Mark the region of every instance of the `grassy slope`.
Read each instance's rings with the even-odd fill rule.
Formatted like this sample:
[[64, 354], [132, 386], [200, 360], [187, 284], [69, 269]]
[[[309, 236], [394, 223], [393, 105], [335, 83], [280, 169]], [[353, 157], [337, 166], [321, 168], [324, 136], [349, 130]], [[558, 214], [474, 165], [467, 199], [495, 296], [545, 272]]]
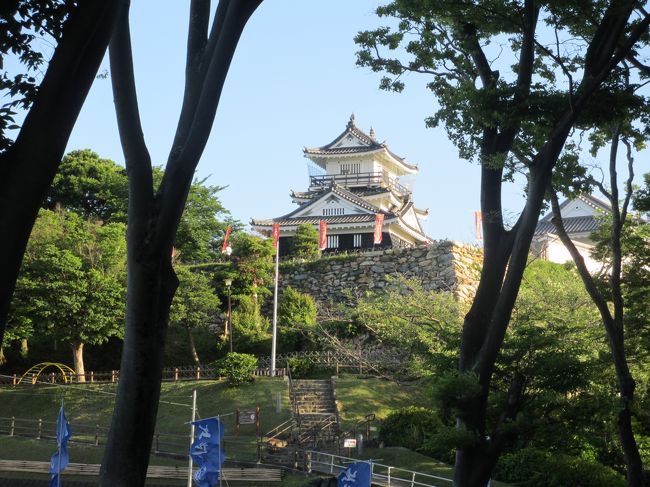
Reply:
[[[212, 381], [168, 383], [163, 384], [156, 431], [177, 434], [187, 434], [192, 391], [195, 387], [198, 392], [197, 409], [200, 417], [229, 414], [236, 409], [250, 409], [259, 404], [261, 411], [262, 433], [289, 418], [290, 410], [287, 386], [283, 380], [259, 378], [254, 384], [229, 389], [222, 382]], [[65, 387], [28, 387], [20, 389], [0, 389], [0, 417], [42, 418], [47, 421], [55, 421], [61, 399], [65, 401], [67, 415], [74, 431], [74, 422], [109, 426], [113, 403], [114, 386], [69, 386]], [[337, 381], [336, 392], [343, 428], [348, 429], [363, 419], [366, 414], [373, 413], [381, 420], [393, 410], [410, 405], [427, 406], [426, 391], [416, 383], [399, 385], [390, 381], [374, 378], [361, 379], [351, 376], [341, 376]], [[400, 448], [366, 449], [361, 458], [382, 459], [378, 462], [446, 477], [451, 475], [451, 468], [431, 458]], [[53, 442], [30, 439], [3, 437], [0, 443], [0, 458], [48, 461], [53, 451]], [[253, 426], [243, 425], [239, 437], [234, 436], [234, 417], [224, 416], [230, 458], [238, 456], [237, 450], [253, 452], [256, 439]], [[70, 448], [71, 461], [82, 463], [100, 463], [103, 449], [72, 444]], [[185, 461], [153, 456], [150, 463], [160, 465], [186, 465]], [[286, 480], [283, 485], [302, 485], [305, 478], [299, 475]], [[282, 413], [275, 413], [276, 392], [282, 393]], [[505, 485], [492, 482], [494, 486]]]
[[376, 415], [377, 419], [385, 419], [391, 411], [410, 405], [427, 406], [426, 391], [421, 387], [421, 383], [398, 384], [391, 381], [375, 378], [358, 379], [352, 376], [341, 376], [336, 382], [336, 396], [341, 420], [344, 430], [365, 419], [365, 415], [372, 413]]
[[[234, 434], [234, 409], [253, 409], [260, 406], [261, 429], [263, 433], [291, 417], [286, 384], [282, 379], [268, 379], [260, 378], [255, 383], [237, 388], [228, 388], [223, 382], [213, 381], [163, 383], [156, 428], [158, 432], [180, 436], [168, 440], [160, 449], [175, 452], [185, 451], [188, 445], [189, 426], [187, 422], [191, 419], [191, 398], [193, 389], [197, 388], [197, 409], [199, 418], [219, 415], [223, 415], [227, 438], [231, 445], [231, 458], [235, 458], [244, 450], [255, 451], [255, 428], [251, 425], [242, 425], [239, 437]], [[55, 421], [61, 400], [65, 401], [65, 408], [74, 436], [75, 424], [99, 425], [103, 429], [109, 426], [113, 407], [115, 386], [81, 386], [51, 387], [47, 386], [0, 389], [0, 418], [14, 417]], [[9, 459], [48, 460], [52, 452], [52, 442], [29, 439], [4, 437], [0, 444], [0, 458]], [[97, 463], [101, 460], [102, 448], [70, 444], [72, 462]], [[178, 464], [178, 461], [152, 455], [152, 464]], [[281, 413], [275, 413], [275, 401], [277, 392], [281, 393], [283, 407]], [[6, 430], [8, 420], [0, 419], [2, 430]]]

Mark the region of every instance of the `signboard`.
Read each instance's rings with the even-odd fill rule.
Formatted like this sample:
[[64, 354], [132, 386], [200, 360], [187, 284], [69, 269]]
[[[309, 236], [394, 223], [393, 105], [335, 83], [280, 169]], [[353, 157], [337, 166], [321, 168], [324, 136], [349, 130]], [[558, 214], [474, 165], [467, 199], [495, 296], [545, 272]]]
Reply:
[[345, 439], [344, 442], [344, 448], [356, 448], [357, 444], [357, 440], [355, 439]]
[[258, 435], [260, 434], [260, 408], [258, 407], [253, 410], [235, 410], [235, 417], [236, 433], [239, 434], [240, 425], [250, 424], [254, 424]]
[[245, 411], [240, 411], [239, 416], [239, 424], [255, 424], [256, 422], [256, 411], [254, 410], [243, 410]]

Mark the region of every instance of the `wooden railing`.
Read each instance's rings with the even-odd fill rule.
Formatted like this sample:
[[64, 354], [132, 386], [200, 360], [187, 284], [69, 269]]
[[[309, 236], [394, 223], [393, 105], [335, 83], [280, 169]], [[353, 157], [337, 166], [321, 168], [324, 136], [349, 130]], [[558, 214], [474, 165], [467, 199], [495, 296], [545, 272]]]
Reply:
[[[398, 350], [333, 350], [293, 352], [276, 355], [276, 364], [287, 364], [289, 359], [296, 358], [307, 360], [311, 364], [321, 367], [333, 369], [338, 376], [339, 371], [343, 370], [361, 374], [380, 375], [379, 372], [389, 370], [396, 370], [404, 367], [404, 361]], [[271, 357], [259, 357], [259, 363], [264, 367], [270, 366]]]
[[376, 186], [386, 187], [392, 189], [405, 196], [411, 194], [411, 191], [405, 186], [401, 184], [394, 178], [390, 178], [387, 173], [375, 172], [359, 172], [361, 173], [338, 174], [330, 174], [315, 176], [310, 176], [310, 187], [324, 187], [328, 186], [333, 182], [345, 187]]
[[[44, 373], [37, 376], [33, 375], [23, 377], [21, 382], [21, 376], [16, 374], [10, 375], [0, 375], [0, 385], [33, 385], [38, 383], [77, 384], [93, 384], [118, 383], [120, 374], [118, 370], [100, 372], [92, 371], [82, 374], [63, 374], [59, 372]], [[209, 366], [181, 366], [162, 369], [162, 380], [168, 382], [196, 380], [214, 380], [222, 378], [218, 375], [213, 367]], [[260, 367], [253, 371], [253, 376], [271, 376], [270, 367]], [[276, 376], [282, 377], [287, 373], [283, 367], [276, 369]]]

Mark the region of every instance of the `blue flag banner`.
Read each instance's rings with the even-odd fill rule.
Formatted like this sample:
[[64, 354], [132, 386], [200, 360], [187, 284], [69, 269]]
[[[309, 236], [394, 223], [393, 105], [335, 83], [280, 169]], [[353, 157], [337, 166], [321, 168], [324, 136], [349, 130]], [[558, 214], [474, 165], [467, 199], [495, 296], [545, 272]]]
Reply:
[[218, 484], [220, 470], [225, 458], [225, 454], [223, 447], [224, 427], [220, 418], [208, 418], [208, 419], [192, 422], [195, 427], [194, 440], [190, 448], [190, 455], [195, 463], [199, 468], [194, 474], [194, 479], [198, 487], [213, 487]]
[[350, 465], [338, 475], [338, 487], [371, 487], [371, 464], [367, 462], [357, 462]]
[[56, 434], [57, 444], [57, 452], [51, 457], [50, 472], [52, 476], [50, 487], [60, 487], [60, 473], [67, 467], [69, 460], [67, 449], [67, 445], [71, 435], [71, 431], [69, 423], [65, 415], [63, 405], [61, 405], [57, 420]]

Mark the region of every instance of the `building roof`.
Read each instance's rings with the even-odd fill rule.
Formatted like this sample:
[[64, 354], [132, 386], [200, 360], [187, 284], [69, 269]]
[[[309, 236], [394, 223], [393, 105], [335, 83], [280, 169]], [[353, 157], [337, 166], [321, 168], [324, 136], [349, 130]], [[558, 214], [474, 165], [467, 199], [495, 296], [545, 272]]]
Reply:
[[[584, 194], [576, 196], [576, 198], [564, 200], [560, 205], [560, 211], [565, 208], [577, 199], [583, 202], [595, 210], [608, 213], [611, 212], [611, 206], [609, 203], [589, 194]], [[546, 221], [550, 222], [553, 217], [552, 210], [542, 218], [541, 221]]]
[[[307, 224], [318, 224], [320, 220], [324, 220], [331, 224], [375, 223], [375, 214], [356, 214], [354, 215], [318, 216], [295, 217], [291, 217], [287, 215], [273, 219], [261, 220], [251, 220], [253, 226], [270, 226], [275, 223], [288, 226]], [[385, 213], [385, 219], [388, 220], [396, 217], [393, 213]]]
[[[349, 155], [367, 154], [375, 152], [380, 153], [386, 153], [393, 162], [409, 173], [415, 173], [418, 169], [417, 165], [411, 164], [401, 157], [389, 150], [385, 142], [380, 143], [375, 139], [373, 129], [368, 135], [357, 127], [356, 128], [354, 114], [352, 114], [345, 130], [331, 142], [323, 146], [312, 148], [304, 147], [304, 154], [322, 167], [323, 165], [317, 160], [323, 157]], [[357, 144], [344, 144], [345, 139], [357, 140]]]
[[[563, 218], [563, 222], [565, 229], [568, 234], [587, 233], [591, 233], [598, 229], [598, 220], [593, 216], [581, 216], [579, 217], [573, 217]], [[554, 234], [557, 232], [556, 227], [550, 219], [539, 221], [535, 231], [535, 235]]]

